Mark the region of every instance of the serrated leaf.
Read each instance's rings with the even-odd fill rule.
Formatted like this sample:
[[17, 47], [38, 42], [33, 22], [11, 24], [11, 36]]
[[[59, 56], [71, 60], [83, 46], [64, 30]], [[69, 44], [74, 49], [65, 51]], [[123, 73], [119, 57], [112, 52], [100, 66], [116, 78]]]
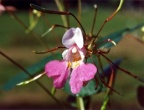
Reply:
[[[140, 24], [130, 28], [126, 28], [112, 33], [104, 37], [99, 39], [96, 43], [98, 44], [108, 39], [110, 39], [114, 41], [116, 43], [118, 43], [122, 38], [125, 33], [129, 33], [132, 32], [141, 27], [144, 26], [144, 23], [142, 23]], [[104, 43], [102, 43], [102, 44], [97, 47], [99, 48], [103, 48], [101, 47], [110, 48], [115, 45], [112, 44], [114, 43], [108, 42]]]
[[[97, 76], [98, 80], [98, 85], [96, 89], [96, 81], [94, 79], [90, 81], [89, 82], [85, 87], [83, 87], [78, 95], [82, 96], [80, 97], [90, 96], [94, 94], [96, 94], [102, 92], [106, 90], [106, 88], [102, 83], [99, 78], [99, 76]], [[106, 73], [106, 76], [111, 74], [111, 66], [110, 65], [106, 65], [104, 68], [104, 73]], [[69, 80], [68, 80], [65, 85], [64, 90], [66, 92], [72, 95], [73, 95], [71, 92], [69, 82]], [[121, 59], [117, 59], [113, 62], [118, 65], [119, 65], [121, 61]], [[116, 72], [117, 68], [114, 68], [113, 71]]]
[[[61, 55], [60, 53], [52, 55], [51, 55], [45, 58], [44, 58], [38, 62], [31, 66], [25, 69], [30, 73], [31, 76], [37, 75], [35, 74], [42, 72], [44, 69], [45, 64], [50, 61], [56, 59], [60, 59]], [[0, 90], [9, 90], [15, 87], [16, 85], [17, 84], [26, 80], [29, 78], [30, 78], [30, 76], [24, 72], [21, 72], [19, 73], [9, 80], [2, 86], [1, 85]]]

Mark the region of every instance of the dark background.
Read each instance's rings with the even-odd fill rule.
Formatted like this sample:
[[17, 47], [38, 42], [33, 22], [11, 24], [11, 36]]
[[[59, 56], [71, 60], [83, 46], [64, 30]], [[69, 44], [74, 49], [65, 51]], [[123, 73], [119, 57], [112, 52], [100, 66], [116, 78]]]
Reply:
[[[54, 3], [54, 0], [1, 0], [2, 4], [5, 5], [10, 5], [14, 6], [18, 9], [27, 9], [31, 6], [28, 5], [31, 3], [42, 6], [42, 5], [51, 4], [49, 3]], [[100, 4], [104, 6], [111, 6], [119, 3], [119, 0], [82, 0], [83, 4], [89, 4], [87, 5], [91, 4], [95, 4], [94, 3]], [[125, 0], [124, 6], [125, 8], [129, 7], [130, 9], [130, 7], [137, 8], [144, 8], [144, 1], [142, 0]], [[76, 7], [77, 5], [77, 1], [79, 0], [63, 0], [63, 2], [64, 2], [70, 7]]]

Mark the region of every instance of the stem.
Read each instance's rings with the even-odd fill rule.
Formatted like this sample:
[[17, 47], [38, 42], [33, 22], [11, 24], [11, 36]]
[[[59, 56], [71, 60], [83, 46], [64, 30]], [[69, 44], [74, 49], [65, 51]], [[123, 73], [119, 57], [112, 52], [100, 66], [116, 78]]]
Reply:
[[[63, 0], [64, 8], [64, 9], [67, 13], [69, 10], [69, 4], [67, 0]], [[67, 24], [68, 27], [70, 27], [70, 21], [69, 16], [66, 16]]]
[[[102, 63], [100, 56], [97, 56], [100, 68], [102, 72], [103, 75], [104, 73], [104, 71]], [[103, 80], [104, 80], [104, 79], [103, 78]]]
[[[8, 56], [2, 52], [0, 50], [0, 54], [7, 59], [12, 63], [22, 70], [23, 71], [31, 78], [32, 78], [32, 75], [23, 67], [19, 64], [13, 60]], [[53, 100], [60, 105], [62, 105], [62, 103], [57, 100], [51, 93], [42, 83], [37, 80], [36, 79], [36, 83], [49, 95], [50, 95]]]
[[[107, 106], [109, 100], [109, 96], [111, 92], [111, 90], [112, 89], [108, 88], [107, 89], [104, 101], [102, 105], [101, 110], [106, 110], [106, 106]], [[114, 82], [114, 76], [115, 78], [114, 72], [112, 66], [111, 67], [111, 74], [109, 79], [108, 86], [112, 87]]]
[[58, 46], [60, 47], [56, 47], [52, 49], [44, 51], [32, 51], [36, 54], [44, 54], [50, 52], [52, 52], [61, 48], [66, 48], [63, 46]]
[[34, 12], [29, 10], [29, 24], [31, 24], [31, 22], [32, 22], [34, 18], [33, 13]]
[[104, 85], [105, 86], [110, 89], [112, 90], [110, 91], [112, 91], [118, 94], [118, 95], [122, 95], [121, 94], [111, 87], [102, 79], [99, 71], [97, 71], [97, 73], [99, 76], [101, 81]]
[[114, 12], [112, 15], [107, 18], [107, 21], [110, 21], [116, 14], [121, 8], [124, 0], [120, 0], [119, 6], [118, 7]]
[[112, 63], [110, 64], [112, 64], [117, 68], [123, 72], [131, 76], [135, 79], [139, 80], [140, 82], [144, 83], [144, 79], [141, 78], [126, 70], [118, 66], [114, 63], [108, 58], [104, 55], [101, 53], [100, 53], [104, 58], [110, 62]]
[[54, 86], [51, 91], [51, 94], [54, 95], [55, 95], [56, 91], [56, 88]]
[[[30, 28], [24, 24], [17, 16], [13, 13], [8, 12], [12, 17], [13, 18], [17, 21], [18, 21], [18, 23], [22, 25], [25, 30], [28, 30]], [[39, 37], [31, 30], [30, 34], [34, 36], [40, 43], [42, 45], [45, 47], [47, 47], [42, 41], [40, 38], [41, 37]]]
[[[55, 0], [55, 2], [60, 12], [61, 10], [61, 12], [64, 11], [61, 3], [60, 4], [60, 0]], [[68, 27], [67, 21], [65, 16], [63, 15], [61, 15], [62, 21], [63, 21], [63, 25], [66, 27]]]
[[110, 97], [106, 96], [104, 101], [101, 107], [101, 110], [106, 110], [106, 108], [109, 98]]
[[58, 24], [54, 24], [56, 25], [52, 25], [44, 34], [43, 33], [41, 37], [43, 37], [50, 32], [55, 28], [58, 27], [65, 28], [66, 30], [70, 28], [68, 27], [66, 27]]
[[[111, 90], [112, 91], [118, 94], [118, 95], [122, 95], [114, 89], [105, 82], [103, 77], [102, 76], [99, 71], [99, 68], [97, 71], [98, 77], [99, 75], [100, 80], [104, 85], [105, 86]], [[97, 83], [97, 77], [95, 75], [95, 79]], [[96, 63], [94, 61], [93, 63], [96, 65]], [[99, 85], [96, 85], [96, 89], [98, 86]]]
[[81, 0], [78, 0], [78, 20], [81, 21], [81, 11], [82, 13], [81, 8]]
[[34, 9], [31, 11], [29, 9], [29, 26], [27, 30], [26, 29], [26, 33], [28, 33], [33, 30], [36, 25], [37, 25], [38, 21], [42, 14], [41, 12]]
[[35, 17], [37, 18], [34, 18], [32, 22], [30, 24], [27, 30], [26, 29], [26, 33], [28, 33], [32, 31], [38, 22], [39, 18], [40, 17]]
[[39, 74], [36, 76], [30, 79], [17, 84], [17, 86], [25, 85], [37, 80], [38, 79], [45, 75], [47, 73], [44, 72], [40, 74]]
[[46, 9], [33, 4], [30, 4], [32, 8], [36, 9], [36, 10], [40, 11], [51, 14], [65, 15], [69, 15], [73, 16], [76, 21], [77, 21], [81, 28], [84, 34], [86, 34], [86, 33], [82, 25], [75, 15], [70, 12], [64, 12], [56, 11], [48, 10]]
[[[51, 25], [50, 24], [49, 20], [48, 22], [48, 17], [47, 19], [44, 12], [42, 17], [47, 26]], [[54, 31], [52, 31], [52, 35], [55, 36], [56, 36]], [[42, 34], [41, 37], [44, 37], [46, 35]], [[61, 40], [57, 39], [55, 40], [58, 42]], [[45, 34], [47, 34], [46, 31]]]
[[77, 109], [80, 110], [85, 110], [83, 98], [79, 96], [77, 96]]
[[113, 18], [116, 14], [117, 12], [118, 14], [118, 12], [121, 8], [124, 0], [120, 0], [120, 2], [118, 8], [105, 20], [97, 34], [95, 38], [95, 40], [94, 38], [92, 45], [96, 40], [96, 39], [103, 28], [105, 24]]
[[98, 10], [96, 3], [94, 6], [95, 12], [94, 13], [94, 17], [92, 26], [91, 33], [89, 34], [93, 35], [93, 32], [95, 24], [97, 12], [97, 8]]
[[82, 29], [85, 35], [86, 35], [86, 33], [82, 25], [79, 20], [75, 17], [76, 16], [71, 13], [70, 14], [72, 16], [73, 16], [78, 23]]

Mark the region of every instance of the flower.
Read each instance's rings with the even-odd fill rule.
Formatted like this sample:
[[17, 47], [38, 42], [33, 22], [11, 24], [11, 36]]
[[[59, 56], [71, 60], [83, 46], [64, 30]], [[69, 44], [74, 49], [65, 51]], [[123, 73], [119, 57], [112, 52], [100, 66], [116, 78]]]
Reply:
[[5, 7], [1, 4], [0, 5], [0, 12], [1, 14], [4, 10], [5, 12]]
[[71, 90], [72, 93], [75, 94], [79, 93], [84, 84], [90, 80], [93, 79], [97, 71], [97, 69], [95, 65], [90, 63], [84, 63], [85, 53], [86, 55], [86, 50], [84, 46], [83, 36], [81, 31], [80, 28], [69, 28], [71, 29], [67, 30], [62, 39], [62, 43], [67, 49], [63, 51], [62, 55], [63, 59], [62, 61], [55, 60], [48, 62], [45, 66], [45, 71], [48, 77], [53, 78], [54, 82], [53, 83], [55, 88], [63, 88], [66, 82], [69, 78], [70, 76], [70, 80], [69, 82]]
[[0, 3], [0, 14], [7, 10], [8, 11], [16, 11], [16, 8], [12, 6], [5, 6]]

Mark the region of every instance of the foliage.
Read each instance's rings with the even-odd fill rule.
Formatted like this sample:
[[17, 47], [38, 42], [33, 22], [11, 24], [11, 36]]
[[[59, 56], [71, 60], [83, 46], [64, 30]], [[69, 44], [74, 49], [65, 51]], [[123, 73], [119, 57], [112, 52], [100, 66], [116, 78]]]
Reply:
[[[144, 23], [141, 23], [133, 27], [127, 27], [117, 31], [115, 31], [110, 34], [103, 37], [99, 37], [99, 35], [106, 23], [113, 19], [113, 18], [120, 10], [122, 6], [124, 0], [120, 0], [119, 6], [118, 7], [103, 23], [95, 36], [93, 33], [95, 22], [97, 11], [97, 7], [95, 4], [94, 7], [95, 13], [93, 23], [90, 34], [87, 34], [81, 22], [81, 2], [82, 1], [78, 0], [78, 18], [72, 13], [64, 10], [64, 6], [60, 0], [55, 0], [56, 3], [58, 7], [59, 11], [49, 10], [45, 8], [37, 6], [38, 5], [31, 4], [32, 9], [34, 10], [30, 12], [30, 19], [29, 26], [26, 25], [15, 13], [8, 11], [10, 10], [5, 10], [23, 27], [24, 27], [26, 33], [31, 35], [34, 36], [41, 45], [45, 45], [42, 39], [34, 32], [34, 29], [39, 22], [40, 19], [45, 16], [46, 13], [54, 15], [61, 15], [62, 19], [64, 25], [55, 24], [51, 26], [49, 30], [41, 36], [43, 37], [47, 34], [49, 33], [56, 28], [59, 27], [67, 29], [71, 28], [71, 26], [69, 20], [69, 16], [73, 17], [78, 24], [78, 27], [80, 27], [83, 33], [84, 41], [84, 48], [85, 46], [87, 52], [85, 58], [85, 62], [92, 63], [98, 68], [98, 71], [94, 78], [85, 84], [83, 84], [83, 88], [81, 90], [78, 94], [74, 95], [71, 91], [69, 83], [69, 80], [67, 80], [65, 85], [63, 89], [69, 96], [73, 96], [77, 98], [76, 104], [77, 103], [76, 107], [81, 110], [86, 108], [87, 103], [90, 103], [89, 99], [94, 95], [104, 92], [105, 92], [105, 97], [102, 105], [101, 110], [105, 110], [107, 105], [109, 101], [109, 97], [112, 93], [113, 92], [122, 95], [114, 89], [115, 78], [117, 70], [119, 70], [144, 83], [144, 79], [139, 77], [132, 73], [124, 69], [119, 66], [123, 59], [117, 59], [113, 61], [112, 61], [104, 54], [108, 54], [110, 50], [114, 46], [119, 43], [124, 36], [125, 34], [133, 32], [138, 29], [143, 27]], [[59, 53], [53, 54], [52, 52], [65, 47], [61, 46], [58, 46], [58, 47], [49, 50], [43, 51], [35, 51], [33, 52], [37, 54], [52, 53], [47, 57], [46, 57], [29, 67], [25, 69], [25, 67], [21, 66], [20, 63], [15, 61], [7, 55], [1, 51], [0, 50], [0, 54], [13, 64], [15, 65], [23, 71], [19, 73], [15, 76], [9, 80], [2, 86], [1, 85], [0, 90], [10, 90], [15, 87], [18, 86], [28, 84], [33, 81], [36, 81], [39, 86], [46, 91], [48, 95], [52, 97], [58, 104], [61, 104], [61, 102], [57, 100], [55, 96], [57, 88], [52, 88], [51, 92], [41, 84], [38, 80], [41, 76], [45, 75], [44, 68], [46, 63], [56, 59], [58, 60], [62, 59], [62, 55]], [[141, 86], [137, 89], [138, 100], [141, 106], [143, 106], [143, 100], [142, 95], [143, 87]], [[108, 63], [107, 65], [102, 63], [101, 56]], [[135, 38], [133, 38], [137, 41], [142, 44], [144, 44], [142, 40]]]

